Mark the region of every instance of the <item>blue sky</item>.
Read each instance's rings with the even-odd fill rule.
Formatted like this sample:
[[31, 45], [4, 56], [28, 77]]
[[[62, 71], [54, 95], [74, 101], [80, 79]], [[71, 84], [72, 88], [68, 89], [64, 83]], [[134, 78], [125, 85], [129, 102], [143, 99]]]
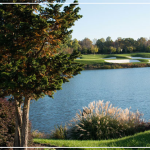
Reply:
[[[79, 4], [80, 9], [81, 7], [80, 14], [84, 17], [75, 22], [75, 26], [72, 27], [73, 31], [72, 36], [73, 40], [75, 38], [79, 40], [81, 40], [85, 38], [86, 37], [92, 40], [95, 38], [99, 39], [101, 38], [105, 38], [109, 36], [114, 40], [115, 40], [119, 37], [126, 38], [131, 37], [129, 38], [133, 38], [136, 40], [141, 37], [145, 37], [149, 39], [150, 37], [150, 4], [150, 0], [79, 0], [79, 3], [149, 3], [149, 4], [96, 4]], [[66, 0], [67, 3], [72, 2], [74, 1], [72, 0]]]

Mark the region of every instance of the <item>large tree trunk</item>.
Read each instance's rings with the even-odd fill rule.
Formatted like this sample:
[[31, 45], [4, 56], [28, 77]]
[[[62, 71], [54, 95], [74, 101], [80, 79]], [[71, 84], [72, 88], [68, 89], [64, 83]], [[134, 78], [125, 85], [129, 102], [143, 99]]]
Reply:
[[[28, 141], [28, 131], [29, 117], [29, 112], [30, 102], [30, 98], [26, 96], [24, 101], [23, 114], [22, 121], [21, 136], [21, 147], [27, 147]], [[27, 148], [22, 148], [22, 150], [27, 150]]]
[[[17, 101], [16, 97], [15, 100], [15, 109], [16, 113], [15, 111], [16, 114], [16, 118], [15, 131], [14, 146], [14, 147], [20, 147], [21, 145], [21, 132], [22, 120], [22, 116], [21, 103]], [[15, 148], [13, 149], [16, 150]]]

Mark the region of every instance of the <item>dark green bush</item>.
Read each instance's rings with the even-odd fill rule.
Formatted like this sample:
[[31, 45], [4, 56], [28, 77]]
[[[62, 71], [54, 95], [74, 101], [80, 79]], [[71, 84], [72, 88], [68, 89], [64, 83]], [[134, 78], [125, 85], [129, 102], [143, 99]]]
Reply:
[[[15, 130], [15, 106], [13, 101], [9, 101], [5, 98], [0, 98], [0, 147], [13, 147], [14, 142]], [[31, 121], [29, 124], [29, 143], [27, 144], [32, 145], [32, 141], [31, 128]]]
[[6, 146], [8, 147], [13, 146], [14, 139], [15, 129], [15, 108], [13, 103], [8, 101], [6, 100], [8, 99], [4, 99], [0, 98], [0, 146]]

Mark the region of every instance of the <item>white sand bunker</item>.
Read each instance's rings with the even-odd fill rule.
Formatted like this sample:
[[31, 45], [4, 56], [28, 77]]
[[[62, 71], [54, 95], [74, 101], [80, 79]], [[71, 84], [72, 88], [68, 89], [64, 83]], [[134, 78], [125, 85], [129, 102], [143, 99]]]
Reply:
[[137, 62], [141, 62], [139, 60], [125, 59], [121, 60], [105, 60], [105, 62], [114, 63], [126, 63]]

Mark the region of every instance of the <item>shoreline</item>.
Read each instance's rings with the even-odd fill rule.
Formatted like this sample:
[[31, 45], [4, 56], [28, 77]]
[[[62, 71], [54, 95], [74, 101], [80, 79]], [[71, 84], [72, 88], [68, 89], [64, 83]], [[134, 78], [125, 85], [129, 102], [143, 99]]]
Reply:
[[121, 63], [123, 64], [113, 63], [107, 64], [103, 63], [105, 64], [99, 64], [89, 65], [85, 65], [83, 66], [84, 70], [88, 70], [103, 69], [116, 69], [131, 68], [137, 68], [150, 67], [150, 63], [138, 63], [140, 64], [136, 63]]

